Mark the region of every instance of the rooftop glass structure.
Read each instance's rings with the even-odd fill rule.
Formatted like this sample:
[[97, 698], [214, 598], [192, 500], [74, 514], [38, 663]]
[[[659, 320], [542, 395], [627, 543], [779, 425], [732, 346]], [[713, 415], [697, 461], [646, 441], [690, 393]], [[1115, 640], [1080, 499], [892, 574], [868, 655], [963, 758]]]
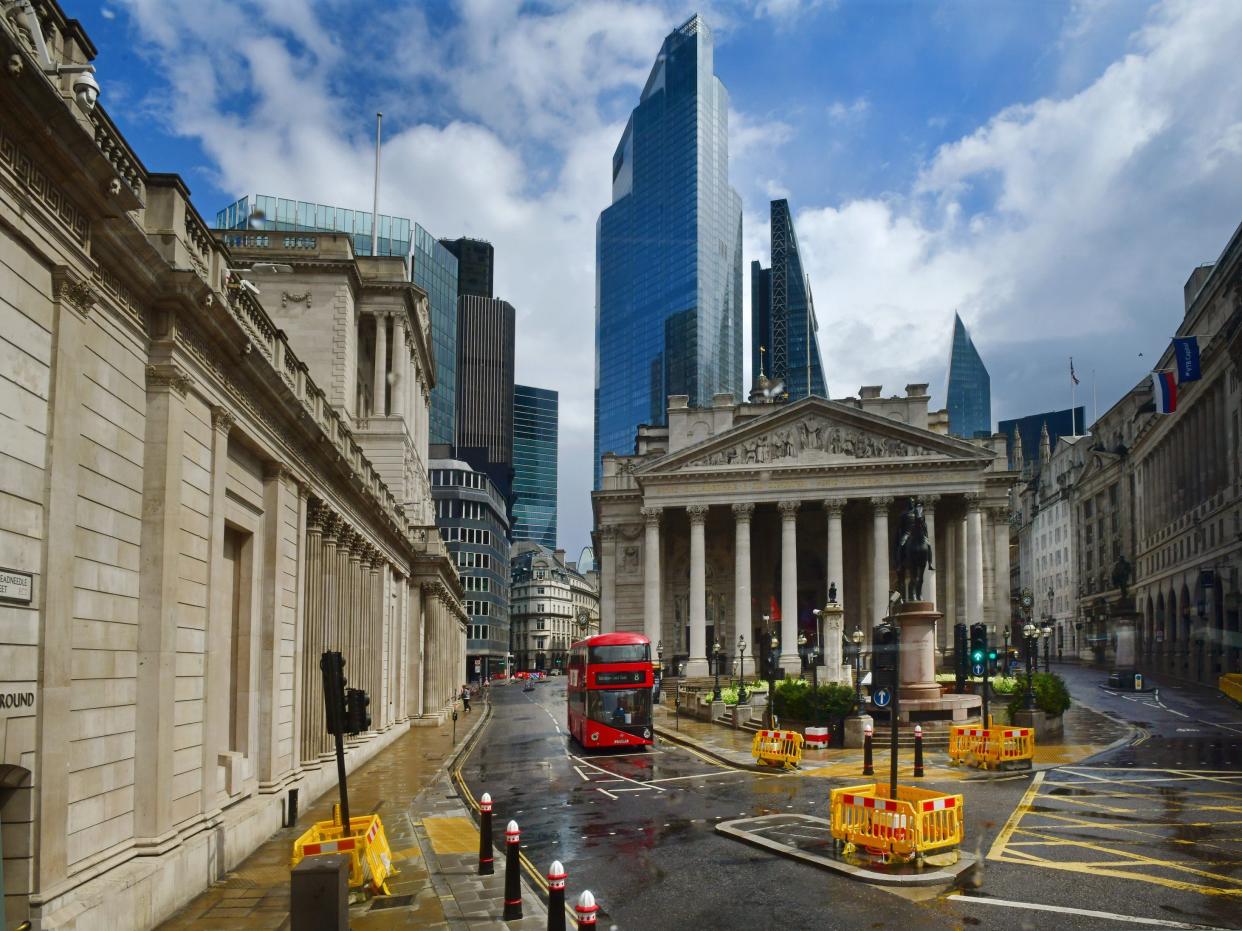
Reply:
[[687, 394], [691, 405], [710, 403], [713, 393], [742, 391], [742, 241], [740, 196], [728, 185], [728, 93], [713, 71], [713, 42], [707, 24], [696, 14], [667, 37], [612, 158], [612, 204], [601, 213], [597, 226], [596, 371], [594, 459], [595, 485], [599, 487], [603, 452], [631, 453], [638, 425], [665, 423], [668, 395]]
[[[245, 196], [217, 213], [216, 229], [340, 232], [350, 234], [355, 255], [371, 255], [372, 212], [358, 211], [266, 195]], [[411, 242], [411, 220], [379, 214], [377, 255], [409, 257]]]
[[812, 394], [827, 398], [827, 393], [817, 335], [818, 329], [809, 280], [802, 266], [801, 256], [787, 200], [781, 199], [770, 202], [772, 268], [765, 270], [756, 262], [752, 263], [752, 370], [756, 375], [762, 371], [771, 379], [783, 382], [789, 399], [795, 400]]
[[950, 434], [966, 438], [992, 435], [990, 392], [990, 376], [959, 315], [955, 314], [947, 389], [947, 405]]
[[436, 384], [432, 391], [429, 443], [454, 444], [456, 437], [458, 283], [458, 259], [431, 234], [415, 223], [412, 253], [412, 280], [427, 293], [431, 319], [432, 340], [436, 372]]
[[554, 551], [557, 537], [558, 395], [556, 391], [515, 384], [513, 406], [513, 488], [515, 500], [513, 506], [513, 541], [531, 540]]

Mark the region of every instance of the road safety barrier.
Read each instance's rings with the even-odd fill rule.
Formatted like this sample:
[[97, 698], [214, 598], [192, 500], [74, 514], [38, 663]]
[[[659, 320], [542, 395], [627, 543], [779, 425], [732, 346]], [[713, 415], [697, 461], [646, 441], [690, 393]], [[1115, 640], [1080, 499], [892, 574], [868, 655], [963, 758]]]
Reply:
[[830, 743], [830, 729], [827, 727], [819, 727], [809, 726], [805, 728], [805, 746], [810, 749], [823, 749], [828, 747]]
[[774, 730], [761, 730], [755, 734], [752, 744], [752, 754], [757, 761], [767, 764], [779, 765], [785, 768], [796, 768], [801, 763], [803, 752], [803, 736], [796, 731]]
[[949, 755], [952, 761], [985, 768], [998, 768], [1025, 762], [1028, 767], [1033, 756], [1035, 737], [1033, 728], [1007, 727], [983, 727], [953, 726], [950, 731]]
[[389, 894], [387, 879], [399, 872], [393, 865], [391, 851], [379, 815], [351, 818], [349, 832], [344, 831], [339, 814], [339, 806], [334, 806], [334, 820], [317, 822], [294, 842], [291, 866], [295, 866], [308, 856], [335, 854], [347, 854], [351, 857], [349, 883], [352, 888], [370, 885], [373, 893]]
[[963, 796], [898, 785], [895, 799], [890, 797], [888, 785], [869, 784], [832, 790], [830, 798], [831, 830], [836, 841], [858, 845], [872, 853], [902, 859], [921, 857], [931, 850], [960, 845], [964, 835]]

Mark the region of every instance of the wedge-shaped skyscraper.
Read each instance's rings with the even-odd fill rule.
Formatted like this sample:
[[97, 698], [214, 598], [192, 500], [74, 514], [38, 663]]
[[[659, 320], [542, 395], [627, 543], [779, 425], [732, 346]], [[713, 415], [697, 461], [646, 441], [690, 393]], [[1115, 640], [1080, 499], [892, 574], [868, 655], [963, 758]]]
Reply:
[[710, 403], [716, 392], [742, 393], [741, 201], [728, 182], [727, 92], [714, 73], [711, 33], [697, 14], [666, 37], [637, 106], [632, 113], [612, 160], [613, 201], [601, 214], [597, 226], [595, 477], [599, 485], [601, 455], [606, 452], [631, 453], [638, 425], [665, 423], [668, 395], [688, 394], [691, 405]]
[[959, 315], [955, 314], [951, 353], [948, 376], [946, 405], [949, 417], [949, 431], [952, 435], [969, 438], [979, 435], [990, 435], [992, 431], [990, 391], [990, 376]]

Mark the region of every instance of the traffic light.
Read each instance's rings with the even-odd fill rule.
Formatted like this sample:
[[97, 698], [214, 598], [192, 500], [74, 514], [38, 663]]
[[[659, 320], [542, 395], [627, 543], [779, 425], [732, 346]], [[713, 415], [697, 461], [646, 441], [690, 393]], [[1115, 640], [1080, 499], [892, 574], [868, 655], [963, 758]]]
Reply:
[[322, 653], [320, 662], [323, 678], [323, 685], [327, 730], [333, 735], [345, 733], [346, 716], [345, 709], [345, 690], [346, 680], [343, 673], [345, 662], [340, 652], [331, 651]]
[[983, 623], [975, 623], [970, 626], [970, 664], [971, 676], [982, 677], [986, 675], [987, 669], [985, 661], [987, 654], [987, 629]]
[[357, 734], [371, 730], [371, 718], [368, 711], [370, 700], [366, 692], [360, 689], [347, 689], [345, 694], [346, 714], [346, 733]]
[[988, 664], [989, 674], [995, 675], [998, 667], [998, 650], [994, 647], [988, 648]]
[[873, 633], [873, 669], [877, 672], [895, 673], [898, 665], [899, 631], [895, 625], [884, 623], [875, 627]]

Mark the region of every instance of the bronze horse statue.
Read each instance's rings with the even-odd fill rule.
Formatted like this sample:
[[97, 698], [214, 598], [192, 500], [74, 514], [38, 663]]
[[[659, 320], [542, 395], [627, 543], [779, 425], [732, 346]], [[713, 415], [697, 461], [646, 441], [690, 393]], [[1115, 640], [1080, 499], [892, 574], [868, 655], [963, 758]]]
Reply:
[[922, 589], [925, 570], [934, 569], [931, 543], [928, 536], [923, 504], [911, 497], [906, 511], [902, 514], [896, 552], [896, 565], [898, 589], [903, 599], [908, 602], [922, 600]]

